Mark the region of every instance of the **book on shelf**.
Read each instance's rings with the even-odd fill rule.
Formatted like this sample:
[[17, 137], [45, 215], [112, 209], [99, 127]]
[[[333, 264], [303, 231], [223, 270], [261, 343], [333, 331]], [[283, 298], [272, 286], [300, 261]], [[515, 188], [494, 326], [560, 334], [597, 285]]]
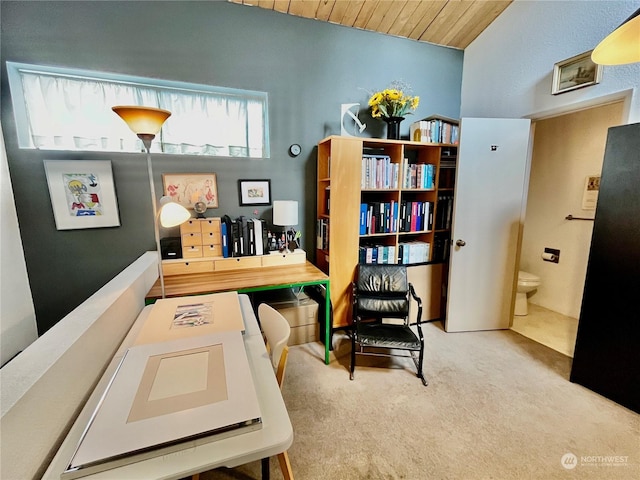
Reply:
[[381, 245], [372, 245], [368, 246], [359, 246], [359, 263], [364, 264], [396, 264], [396, 258], [395, 254], [396, 250], [395, 246]]
[[410, 127], [410, 139], [414, 141], [428, 143], [459, 144], [459, 124], [458, 120], [452, 119], [445, 117], [434, 115], [412, 123]]
[[391, 162], [390, 156], [386, 155], [379, 155], [365, 154], [362, 156], [361, 179], [361, 189], [398, 189], [399, 165]]
[[388, 202], [372, 202], [360, 204], [359, 231], [360, 235], [380, 234], [393, 233], [399, 231], [398, 226], [398, 202], [394, 200]]
[[438, 230], [449, 229], [451, 228], [453, 208], [453, 195], [439, 195], [438, 199], [435, 228]]
[[398, 255], [399, 263], [407, 265], [421, 263], [425, 263], [429, 261], [430, 249], [430, 243], [426, 242], [414, 241], [416, 242], [403, 242], [398, 245], [399, 252]]
[[317, 220], [316, 243], [316, 248], [322, 250], [329, 250], [329, 223], [328, 219], [321, 218]]
[[268, 252], [268, 245], [266, 241], [266, 231], [264, 221], [260, 219], [253, 219], [254, 227], [255, 255], [262, 255]]
[[405, 158], [402, 163], [403, 182], [402, 187], [404, 189], [433, 189], [435, 185], [435, 176], [436, 170], [435, 165], [422, 163], [409, 163], [409, 159]]

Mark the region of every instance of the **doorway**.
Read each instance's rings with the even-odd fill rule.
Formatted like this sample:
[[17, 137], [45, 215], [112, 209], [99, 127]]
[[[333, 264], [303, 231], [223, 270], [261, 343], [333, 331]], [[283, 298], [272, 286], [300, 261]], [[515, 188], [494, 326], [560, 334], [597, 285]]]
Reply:
[[[592, 233], [595, 208], [586, 202], [584, 192], [588, 177], [600, 176], [608, 128], [622, 124], [624, 101], [618, 101], [535, 121], [535, 128], [526, 211], [520, 255], [519, 269], [540, 277], [540, 286], [528, 295], [528, 315], [514, 316], [511, 329], [572, 358], [581, 306]], [[557, 264], [542, 259], [545, 248], [560, 250]], [[567, 220], [568, 215], [586, 220]]]

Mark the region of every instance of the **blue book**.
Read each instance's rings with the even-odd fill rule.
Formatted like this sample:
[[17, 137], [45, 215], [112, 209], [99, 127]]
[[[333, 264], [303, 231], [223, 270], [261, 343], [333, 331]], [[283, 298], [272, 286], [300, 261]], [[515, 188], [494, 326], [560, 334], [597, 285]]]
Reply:
[[398, 203], [394, 201], [393, 205], [393, 209], [392, 228], [392, 232], [394, 233], [398, 231]]
[[227, 225], [225, 222], [221, 222], [221, 229], [222, 249], [223, 257], [228, 259], [229, 255], [229, 241], [227, 229]]
[[360, 207], [360, 213], [359, 234], [362, 235], [366, 235], [367, 233], [367, 216], [368, 206], [366, 203], [362, 203]]

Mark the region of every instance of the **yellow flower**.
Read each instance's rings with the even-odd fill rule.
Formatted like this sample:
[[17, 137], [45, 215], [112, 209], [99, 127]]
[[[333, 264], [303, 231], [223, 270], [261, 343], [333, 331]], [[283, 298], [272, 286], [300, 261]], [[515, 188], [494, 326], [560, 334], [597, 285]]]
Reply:
[[419, 104], [419, 96], [411, 96], [409, 86], [399, 81], [393, 81], [389, 87], [381, 91], [376, 92], [371, 95], [368, 103], [371, 108], [371, 114], [373, 118], [388, 117], [402, 117], [413, 112], [409, 110], [415, 110]]
[[402, 92], [399, 91], [395, 89], [387, 89], [389, 90], [385, 90], [385, 95], [388, 99], [392, 101], [400, 99], [402, 96]]
[[370, 106], [375, 106], [379, 104], [383, 99], [383, 94], [380, 92], [378, 92], [371, 96], [369, 103]]

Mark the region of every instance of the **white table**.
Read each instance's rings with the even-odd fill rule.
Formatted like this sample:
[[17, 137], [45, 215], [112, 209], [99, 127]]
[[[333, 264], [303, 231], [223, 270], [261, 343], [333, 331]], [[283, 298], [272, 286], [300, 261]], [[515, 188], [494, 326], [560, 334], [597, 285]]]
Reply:
[[[289, 448], [293, 440], [293, 429], [262, 338], [258, 323], [247, 295], [238, 295], [245, 324], [244, 342], [262, 414], [262, 428], [257, 430], [199, 445], [192, 442], [184, 442], [184, 448], [178, 451], [83, 477], [91, 480], [104, 479], [112, 480], [119, 479], [178, 479], [219, 467], [233, 467], [277, 455]], [[60, 479], [60, 475], [67, 467], [84, 429], [102, 394], [122, 357], [137, 335], [149, 313], [151, 306], [144, 309], [120, 347], [71, 429], [44, 475], [44, 479]]]

